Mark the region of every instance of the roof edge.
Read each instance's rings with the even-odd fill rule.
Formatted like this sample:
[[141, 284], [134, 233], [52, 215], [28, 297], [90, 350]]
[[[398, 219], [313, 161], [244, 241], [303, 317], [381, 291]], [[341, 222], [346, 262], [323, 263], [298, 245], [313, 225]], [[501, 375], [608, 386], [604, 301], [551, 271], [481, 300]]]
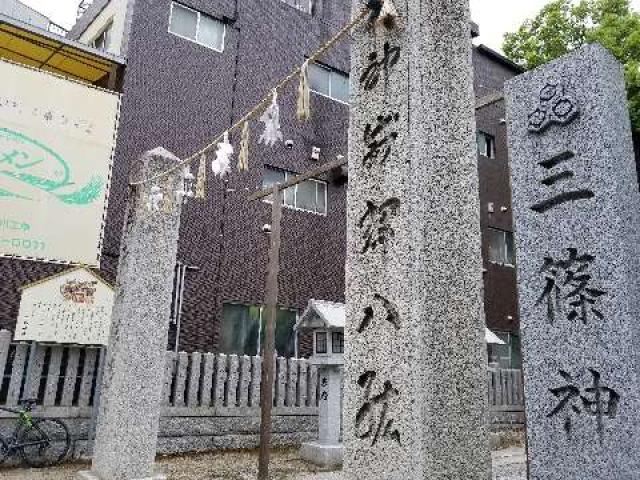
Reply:
[[109, 62], [124, 66], [127, 62], [124, 58], [105, 51], [99, 50], [77, 41], [77, 40], [67, 38], [50, 32], [5, 15], [0, 14], [0, 24], [3, 23], [13, 26], [26, 31], [34, 35], [38, 35], [52, 41], [59, 42], [67, 46], [89, 53]]
[[42, 18], [46, 19], [49, 23], [53, 23], [50, 17], [39, 11], [29, 5], [25, 4], [23, 1], [19, 0], [14, 0], [25, 8], [38, 15]]
[[90, 274], [107, 287], [113, 291], [115, 291], [115, 286], [108, 282], [99, 274], [92, 269], [88, 267], [81, 266], [77, 266], [72, 268], [63, 270], [55, 274], [45, 277], [33, 282], [18, 287], [18, 291], [22, 292], [23, 291], [39, 286], [47, 282], [78, 271], [84, 271]]
[[484, 54], [490, 57], [499, 63], [511, 69], [515, 72], [519, 74], [523, 73], [527, 70], [521, 66], [508, 58], [502, 54], [483, 44], [480, 44], [475, 47], [479, 52]]
[[472, 38], [475, 38], [479, 36], [480, 34], [480, 28], [478, 24], [476, 22], [472, 21], [471, 22], [471, 34]]
[[80, 17], [76, 19], [76, 21], [69, 31], [68, 36], [73, 39], [76, 40], [83, 34], [101, 12], [107, 7], [111, 0], [95, 0]]
[[310, 299], [307, 306], [303, 312], [299, 317], [294, 327], [294, 330], [298, 330], [311, 312], [315, 312], [315, 313], [323, 322], [328, 328], [345, 328], [341, 327], [331, 326], [331, 322], [327, 319], [322, 311], [318, 307], [324, 305], [342, 308], [343, 310], [346, 308], [345, 303], [313, 299]]

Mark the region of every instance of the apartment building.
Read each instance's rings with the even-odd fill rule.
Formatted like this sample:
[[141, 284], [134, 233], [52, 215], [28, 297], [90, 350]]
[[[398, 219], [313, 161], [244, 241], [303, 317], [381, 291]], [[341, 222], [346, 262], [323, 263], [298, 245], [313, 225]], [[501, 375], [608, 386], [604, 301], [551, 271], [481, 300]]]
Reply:
[[[113, 279], [116, 272], [130, 165], [145, 151], [161, 145], [180, 157], [190, 155], [233, 124], [278, 82], [349, 21], [351, 1], [335, 0], [95, 0], [88, 6], [85, 0], [84, 12], [66, 37], [125, 59], [120, 120], [101, 268], [106, 278]], [[256, 142], [261, 124], [252, 124], [254, 140], [250, 147], [250, 170], [245, 173], [232, 172], [226, 180], [210, 180], [208, 198], [204, 202], [189, 200], [183, 211], [175, 285], [170, 348], [255, 355], [259, 347], [268, 241], [262, 227], [271, 219], [269, 202], [248, 202], [247, 195], [263, 187], [347, 154], [349, 102], [349, 42], [344, 42], [311, 67], [312, 119], [301, 125], [295, 118], [296, 89], [294, 85], [280, 96], [282, 130], [286, 141], [269, 148]], [[518, 320], [504, 103], [500, 95], [504, 81], [520, 73], [518, 67], [494, 51], [480, 45], [473, 50], [476, 90], [486, 312], [488, 325], [508, 343], [491, 351], [492, 358], [505, 366], [519, 366]], [[305, 341], [298, 342], [292, 329], [295, 321], [310, 299], [344, 302], [345, 206], [348, 181], [344, 171], [337, 171], [294, 187], [284, 198], [277, 349], [283, 356], [305, 351]], [[16, 295], [4, 298], [2, 325], [10, 328], [17, 312]], [[14, 261], [11, 268], [20, 270], [23, 281], [36, 281], [39, 274], [26, 262]], [[312, 150], [319, 149], [319, 159], [313, 159]]]

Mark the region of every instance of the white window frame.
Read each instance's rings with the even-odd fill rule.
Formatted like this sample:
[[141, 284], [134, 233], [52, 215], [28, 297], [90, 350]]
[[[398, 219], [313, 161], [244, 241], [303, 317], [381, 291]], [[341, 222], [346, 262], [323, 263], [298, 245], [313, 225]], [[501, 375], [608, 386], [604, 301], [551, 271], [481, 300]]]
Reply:
[[347, 80], [349, 80], [349, 75], [343, 73], [335, 69], [317, 62], [315, 62], [312, 64], [327, 71], [330, 73], [329, 82], [329, 95], [312, 89], [309, 90], [313, 93], [326, 98], [330, 99], [346, 106], [350, 106], [350, 103], [332, 96], [333, 85], [332, 78], [334, 74], [339, 74], [347, 77]]
[[[330, 331], [331, 341], [331, 354], [336, 355], [343, 355], [344, 353], [344, 332], [342, 331]], [[337, 335], [341, 335], [342, 337], [341, 343], [342, 348], [342, 352], [336, 352], [335, 349], [336, 349], [335, 345], [335, 336]]]
[[[312, 14], [313, 3], [313, 0], [307, 0], [308, 4], [308, 9], [306, 10], [298, 6], [292, 4], [287, 0], [279, 0], [283, 3], [297, 10], [310, 15]], [[298, 0], [297, 3], [303, 3], [303, 1], [302, 0]]]
[[[507, 247], [506, 234], [510, 234], [514, 237], [513, 232], [508, 231], [493, 227], [488, 227], [489, 231], [498, 232], [502, 234], [505, 250], [505, 255], [507, 251]], [[511, 263], [502, 262], [489, 259], [489, 262], [493, 264], [511, 268], [515, 268], [515, 264]], [[513, 237], [514, 242], [513, 249], [514, 247], [513, 256], [515, 260], [515, 239]], [[489, 246], [490, 249], [490, 243]]]
[[[224, 52], [226, 41], [226, 24], [217, 18], [216, 18], [187, 6], [179, 2], [171, 1], [170, 14], [168, 28], [168, 33], [175, 36], [220, 53]], [[195, 39], [189, 38], [174, 32], [171, 29], [173, 14], [173, 9], [175, 4], [177, 4], [182, 8], [195, 12], [197, 16]], [[212, 19], [221, 23], [223, 27], [222, 44], [222, 48], [218, 49], [204, 43], [198, 41], [198, 36], [201, 18], [202, 14]]]
[[[106, 23], [93, 38], [90, 43], [90, 46], [95, 49], [107, 52], [111, 45], [113, 25], [115, 20], [111, 17]], [[100, 37], [106, 33], [105, 45], [104, 48], [99, 48], [101, 47], [96, 46], [96, 40]]]
[[496, 137], [493, 135], [481, 130], [477, 130], [477, 136], [483, 135], [485, 139], [485, 144], [487, 144], [487, 139], [490, 139], [489, 146], [490, 146], [489, 150], [488, 155], [483, 153], [479, 152], [479, 144], [478, 147], [478, 154], [486, 158], [492, 159], [496, 159]]
[[[512, 366], [514, 359], [514, 352], [513, 337], [520, 337], [517, 333], [504, 331], [505, 332], [495, 332], [495, 333], [499, 338], [505, 342], [505, 345], [501, 345], [500, 347], [508, 346], [509, 353], [508, 357], [497, 357], [499, 366], [498, 368], [507, 368], [511, 369], [518, 368]], [[509, 367], [501, 367], [500, 364], [502, 359], [508, 359]], [[522, 363], [521, 351], [520, 353], [520, 360]], [[491, 349], [496, 348], [495, 346], [492, 346]]]
[[[286, 190], [293, 189], [293, 199], [294, 207], [285, 203], [285, 197], [284, 192], [282, 198], [284, 207], [289, 209], [308, 213], [326, 217], [328, 212], [328, 182], [321, 180], [311, 178], [304, 181], [307, 182], [311, 181], [313, 182], [322, 184], [325, 186], [324, 191], [324, 197], [325, 213], [305, 209], [297, 207], [297, 194], [298, 184], [287, 188]], [[267, 166], [264, 168], [284, 173], [284, 182], [288, 181], [291, 176], [297, 176], [295, 173], [273, 167]], [[267, 197], [262, 200], [266, 203], [271, 204], [271, 199]], [[318, 189], [316, 185], [316, 205], [318, 202]]]
[[[314, 354], [318, 356], [322, 355], [323, 356], [329, 356], [331, 348], [330, 346], [331, 340], [331, 336], [329, 331], [325, 330], [315, 331], [313, 336], [314, 340], [314, 344], [313, 349]], [[325, 336], [325, 352], [319, 352], [317, 348], [318, 344], [318, 338], [321, 334]]]

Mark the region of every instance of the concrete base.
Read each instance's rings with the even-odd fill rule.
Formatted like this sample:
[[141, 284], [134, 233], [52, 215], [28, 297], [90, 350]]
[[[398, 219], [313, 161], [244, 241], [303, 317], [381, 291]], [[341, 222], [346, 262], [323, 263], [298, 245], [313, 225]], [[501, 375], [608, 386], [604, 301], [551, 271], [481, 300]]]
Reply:
[[[76, 480], [105, 480], [92, 471], [79, 471], [76, 477]], [[163, 472], [159, 469], [155, 469], [156, 471], [149, 477], [125, 479], [128, 480], [167, 480], [167, 474]]]
[[305, 460], [325, 468], [341, 467], [343, 463], [343, 456], [344, 450], [342, 444], [329, 445], [321, 444], [317, 442], [308, 442], [303, 444], [300, 450], [300, 456]]

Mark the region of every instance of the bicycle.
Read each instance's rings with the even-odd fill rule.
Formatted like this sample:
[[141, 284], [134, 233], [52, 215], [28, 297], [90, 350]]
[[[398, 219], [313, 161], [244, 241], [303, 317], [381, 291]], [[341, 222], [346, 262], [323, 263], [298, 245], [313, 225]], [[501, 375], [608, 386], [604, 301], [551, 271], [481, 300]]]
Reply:
[[66, 456], [70, 448], [71, 440], [67, 426], [61, 420], [52, 418], [36, 418], [31, 413], [37, 401], [33, 399], [24, 399], [19, 402], [22, 408], [16, 409], [0, 406], [0, 410], [17, 414], [18, 418], [14, 432], [10, 438], [0, 436], [0, 464], [8, 457], [20, 455], [27, 465], [38, 468], [52, 466], [61, 462]]

